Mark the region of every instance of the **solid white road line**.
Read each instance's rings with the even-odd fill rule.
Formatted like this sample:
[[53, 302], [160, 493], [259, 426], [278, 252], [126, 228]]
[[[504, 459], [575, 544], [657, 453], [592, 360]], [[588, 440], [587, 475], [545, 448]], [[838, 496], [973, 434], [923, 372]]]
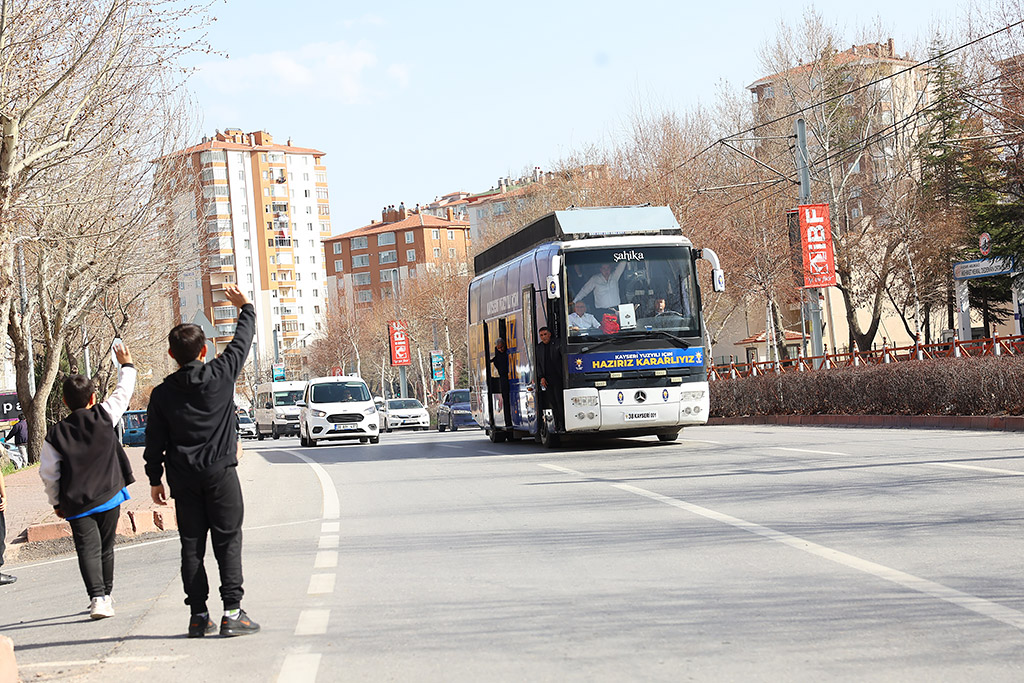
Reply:
[[316, 553], [316, 557], [314, 563], [314, 569], [321, 569], [336, 568], [338, 564], [338, 551], [321, 551]]
[[322, 550], [325, 549], [333, 549], [339, 547], [339, 537], [336, 535], [324, 535], [319, 538], [318, 548]]
[[540, 466], [560, 472], [573, 475], [582, 477], [587, 475], [584, 475], [580, 472], [571, 469], [556, 465], [548, 464], [540, 464]]
[[773, 450], [778, 450], [790, 452], [814, 454], [826, 455], [845, 456], [849, 457], [849, 454], [838, 452], [814, 450], [780, 447], [769, 447]]
[[694, 439], [678, 439], [676, 443], [700, 443], [717, 445], [721, 445], [721, 442], [717, 441], [710, 440]]
[[340, 532], [340, 522], [324, 522], [321, 526], [321, 533], [336, 533]]
[[162, 656], [157, 655], [153, 656], [118, 656], [89, 660], [68, 660], [19, 664], [19, 670], [42, 668], [54, 668], [84, 666], [92, 666], [98, 664], [138, 664], [172, 662], [186, 659], [188, 655]]
[[312, 574], [307, 593], [309, 595], [323, 595], [333, 593], [335, 588], [336, 574], [323, 574]]
[[340, 518], [340, 503], [336, 487], [324, 468], [318, 463], [301, 453], [294, 451], [283, 451], [300, 459], [309, 464], [318, 478], [321, 486], [323, 498], [323, 518], [327, 520], [335, 520]]
[[932, 463], [921, 463], [920, 466], [931, 466], [971, 470], [982, 472], [990, 473], [1013, 476], [1024, 476], [1024, 472], [1011, 470], [955, 463], [934, 462]]
[[700, 516], [732, 526], [836, 563], [874, 576], [926, 595], [945, 601], [1002, 623], [1024, 630], [1024, 613], [1019, 611], [911, 574], [873, 562], [782, 532], [751, 522], [627, 484], [610, 484], [615, 488], [667, 504]]
[[277, 680], [278, 683], [303, 683], [315, 681], [321, 658], [320, 654], [303, 653], [305, 654], [290, 654], [286, 656]]
[[312, 609], [310, 610], [304, 610], [300, 613], [294, 636], [321, 635], [326, 633], [331, 610], [319, 609]]

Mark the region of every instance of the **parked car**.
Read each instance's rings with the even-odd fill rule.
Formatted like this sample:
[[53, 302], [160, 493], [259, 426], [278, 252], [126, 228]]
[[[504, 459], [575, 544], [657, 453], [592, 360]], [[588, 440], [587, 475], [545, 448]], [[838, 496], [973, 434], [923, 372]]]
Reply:
[[414, 431], [420, 429], [425, 430], [429, 429], [429, 413], [417, 399], [399, 399], [390, 399], [386, 401], [385, 424], [386, 431], [390, 433], [395, 429], [410, 428]]
[[301, 446], [316, 446], [319, 441], [328, 440], [359, 439], [361, 443], [379, 443], [379, 433], [378, 411], [365, 383], [361, 378], [353, 376], [334, 376], [310, 379], [298, 405], [299, 409], [299, 437]]
[[470, 389], [456, 389], [446, 393], [437, 409], [437, 430], [443, 432], [447, 429], [455, 431], [461, 427], [478, 427], [472, 416], [470, 406]]
[[243, 438], [256, 438], [257, 436], [255, 422], [246, 414], [238, 414], [238, 434]]
[[147, 420], [147, 411], [143, 410], [129, 410], [124, 413], [122, 417], [122, 444], [126, 446], [144, 446]]

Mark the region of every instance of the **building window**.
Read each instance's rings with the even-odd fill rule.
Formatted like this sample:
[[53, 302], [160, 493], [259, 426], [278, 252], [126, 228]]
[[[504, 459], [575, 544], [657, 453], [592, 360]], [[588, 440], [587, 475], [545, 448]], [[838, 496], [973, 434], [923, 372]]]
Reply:
[[388, 269], [380, 271], [380, 280], [383, 284], [383, 282], [391, 282], [395, 271], [392, 269]]
[[440, 239], [440, 233], [439, 229], [433, 229], [432, 232], [432, 237], [435, 241]]
[[311, 197], [311, 192], [309, 189], [305, 189], [303, 192], [304, 192], [304, 197], [308, 198]]
[[450, 247], [448, 251], [449, 258], [453, 258], [452, 259], [456, 258], [456, 250], [454, 247]]
[[328, 188], [317, 187], [316, 190], [316, 195], [318, 199], [328, 199]]
[[377, 242], [378, 246], [382, 246], [391, 245], [395, 244], [395, 232], [388, 232], [386, 233], [382, 233], [377, 236]]
[[368, 272], [364, 272], [362, 273], [355, 273], [353, 276], [353, 284], [357, 286], [362, 286], [371, 284], [371, 274]]
[[316, 182], [324, 183], [328, 182], [326, 180], [326, 173], [322, 172], [317, 172], [316, 175]]
[[441, 254], [441, 250], [439, 247], [435, 247], [434, 249], [433, 247], [433, 254], [434, 258], [440, 258]]
[[309, 181], [309, 174], [307, 173], [303, 173], [303, 180], [305, 181]]
[[415, 239], [415, 234], [411, 231], [407, 231], [409, 232], [405, 232], [405, 244], [409, 244], [413, 243]]
[[343, 260], [339, 259], [338, 259], [334, 261], [334, 265], [335, 271], [339, 273], [343, 271]]
[[318, 214], [322, 216], [326, 216], [330, 213], [328, 205], [324, 204], [318, 204]]
[[221, 306], [214, 308], [213, 313], [215, 319], [227, 319], [237, 317], [237, 309], [233, 306]]
[[333, 253], [336, 254], [341, 254], [342, 252], [342, 244], [339, 242], [335, 242], [333, 245]]
[[314, 308], [314, 314], [319, 314], [320, 312], [320, 306], [318, 305], [316, 305], [312, 308]]
[[369, 254], [364, 254], [360, 255], [353, 255], [352, 260], [353, 268], [369, 267]]
[[453, 240], [455, 239], [455, 235], [454, 230], [450, 229], [448, 230], [447, 231], [447, 239], [449, 240]]
[[351, 238], [350, 243], [350, 248], [353, 250], [362, 249], [366, 249], [368, 246], [368, 239], [365, 235], [361, 237], [357, 237]]
[[416, 249], [407, 249], [406, 252], [406, 258], [408, 262], [414, 262], [416, 259]]
[[372, 301], [372, 290], [362, 290], [357, 293], [357, 301], [360, 303], [366, 303]]
[[397, 250], [389, 250], [387, 251], [383, 251], [379, 253], [379, 264], [388, 264], [397, 262]]

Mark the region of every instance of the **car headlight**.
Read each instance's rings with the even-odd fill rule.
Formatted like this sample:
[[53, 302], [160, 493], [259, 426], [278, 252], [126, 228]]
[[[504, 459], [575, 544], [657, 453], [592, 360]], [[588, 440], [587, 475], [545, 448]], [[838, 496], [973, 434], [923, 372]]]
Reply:
[[573, 396], [571, 400], [571, 405], [576, 406], [596, 406], [599, 402], [599, 398], [596, 396]]
[[372, 415], [376, 413], [377, 412], [375, 407], [374, 406], [370, 406], [370, 407], [366, 409], [363, 411], [364, 415]]
[[681, 393], [681, 400], [686, 401], [693, 401], [702, 399], [706, 393], [703, 391], [685, 391]]
[[282, 411], [275, 411], [275, 417], [278, 418], [282, 418], [286, 417], [286, 414]]
[[313, 409], [315, 410], [310, 410], [310, 413], [313, 417], [320, 418], [326, 417], [327, 413], [323, 411], [317, 410]]

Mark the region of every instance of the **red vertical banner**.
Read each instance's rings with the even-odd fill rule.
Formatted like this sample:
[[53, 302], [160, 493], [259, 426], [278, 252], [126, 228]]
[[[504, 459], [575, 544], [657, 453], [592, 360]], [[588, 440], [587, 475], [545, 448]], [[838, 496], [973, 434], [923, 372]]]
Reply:
[[407, 323], [404, 321], [390, 321], [388, 325], [391, 359], [391, 366], [404, 366], [411, 365], [411, 351], [409, 339], [407, 332]]
[[811, 288], [836, 286], [836, 274], [828, 204], [799, 205], [799, 223], [801, 234], [801, 243], [803, 258], [804, 286]]

